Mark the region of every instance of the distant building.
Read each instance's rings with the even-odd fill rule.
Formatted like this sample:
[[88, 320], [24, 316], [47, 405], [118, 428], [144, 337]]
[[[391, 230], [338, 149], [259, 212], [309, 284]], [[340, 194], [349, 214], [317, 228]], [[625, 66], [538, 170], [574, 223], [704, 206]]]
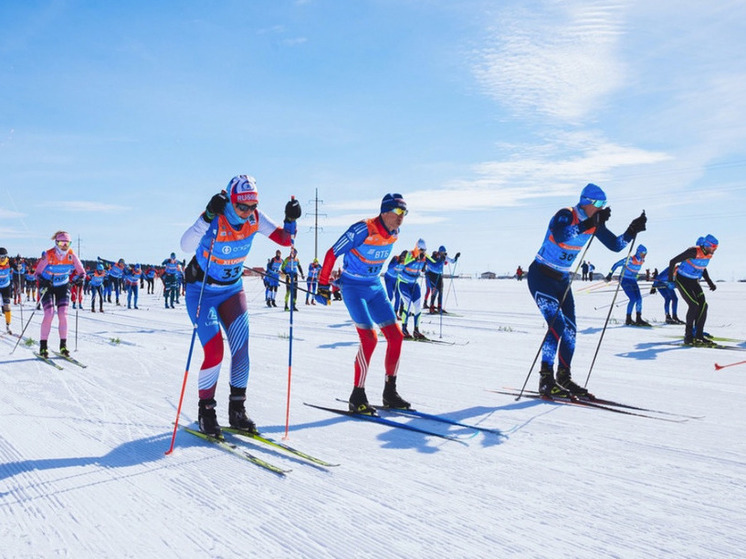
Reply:
[[493, 272], [485, 272], [480, 275], [480, 279], [495, 279], [497, 278], [497, 274]]

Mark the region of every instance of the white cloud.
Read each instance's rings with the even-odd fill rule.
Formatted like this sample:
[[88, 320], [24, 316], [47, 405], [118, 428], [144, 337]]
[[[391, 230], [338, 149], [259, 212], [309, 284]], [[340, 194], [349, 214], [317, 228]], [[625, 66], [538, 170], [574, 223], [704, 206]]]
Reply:
[[63, 210], [78, 212], [116, 212], [127, 211], [131, 209], [129, 207], [90, 201], [48, 201], [39, 205], [43, 207], [51, 207]]
[[623, 5], [604, 2], [541, 2], [516, 10], [504, 10], [497, 13], [497, 23], [490, 33], [487, 46], [478, 52], [474, 72], [485, 92], [510, 110], [523, 115], [535, 112], [567, 122], [577, 123], [602, 104], [605, 98], [624, 82], [625, 68], [616, 53], [619, 38], [622, 33]]

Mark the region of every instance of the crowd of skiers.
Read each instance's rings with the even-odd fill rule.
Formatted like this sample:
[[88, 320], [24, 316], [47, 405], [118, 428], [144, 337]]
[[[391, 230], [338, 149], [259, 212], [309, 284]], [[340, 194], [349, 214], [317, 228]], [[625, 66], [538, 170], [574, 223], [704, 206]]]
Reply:
[[[104, 301], [120, 305], [120, 294], [126, 293], [126, 307], [137, 309], [139, 288], [154, 294], [154, 279], [163, 281], [164, 307], [172, 309], [182, 295], [204, 352], [198, 380], [200, 429], [206, 434], [221, 436], [214, 397], [224, 352], [223, 328], [231, 353], [228, 419], [232, 427], [254, 432], [257, 428], [244, 409], [250, 367], [247, 300], [243, 289], [244, 263], [257, 232], [290, 250], [285, 258], [279, 249], [263, 269], [266, 307], [277, 307], [276, 296], [281, 283], [286, 284], [284, 310], [297, 312], [298, 290], [305, 292], [305, 305], [329, 305], [333, 299], [344, 302], [361, 340], [354, 363], [353, 389], [348, 402], [352, 413], [373, 414], [376, 410], [368, 402], [365, 387], [369, 363], [378, 340], [377, 327], [386, 339], [384, 406], [409, 409], [410, 404], [398, 394], [396, 382], [403, 339], [426, 339], [419, 329], [421, 312], [447, 313], [443, 307], [443, 281], [446, 265], [455, 265], [461, 253], [450, 258], [444, 245], [429, 254], [425, 240], [420, 238], [413, 249], [391, 256], [408, 208], [401, 193], [386, 193], [376, 216], [353, 223], [325, 254], [322, 262], [314, 258], [305, 274], [293, 243], [301, 207], [295, 198], [285, 204], [283, 225], [278, 225], [259, 208], [259, 196], [255, 178], [239, 174], [222, 190], [211, 197], [204, 210], [182, 236], [180, 249], [194, 255], [187, 265], [172, 254], [158, 266], [127, 265], [122, 258], [115, 262], [100, 259], [85, 266], [72, 251], [70, 234], [60, 230], [51, 237], [55, 244], [34, 263], [19, 256], [9, 261], [7, 250], [0, 248], [0, 288], [6, 325], [10, 331], [10, 302], [37, 301], [44, 310], [39, 354], [48, 358], [47, 342], [55, 309], [58, 317], [61, 355], [67, 355], [67, 305], [82, 309], [84, 297], [90, 295], [91, 312], [104, 312]], [[629, 298], [626, 324], [645, 327], [638, 279], [648, 251], [641, 243], [633, 253], [638, 234], [646, 230], [646, 213], [632, 220], [622, 235], [615, 235], [606, 227], [611, 213], [604, 190], [590, 183], [582, 191], [577, 205], [559, 210], [549, 222], [543, 242], [527, 272], [517, 269], [517, 279], [527, 278], [528, 288], [548, 326], [539, 354], [541, 358], [539, 393], [551, 397], [582, 397], [591, 395], [572, 380], [571, 365], [576, 339], [576, 319], [571, 283], [576, 273], [575, 262], [594, 237], [611, 251], [620, 252], [630, 244], [629, 254], [614, 264], [605, 279], [610, 282], [616, 269], [620, 269], [620, 285]], [[706, 268], [719, 243], [713, 235], [700, 237], [695, 245], [669, 260], [668, 268], [656, 276], [650, 293], [657, 291], [664, 297], [667, 323], [685, 324], [685, 344], [708, 345], [704, 327], [708, 309], [699, 279], [715, 290]], [[677, 289], [689, 307], [685, 323], [677, 317]], [[589, 263], [583, 262], [583, 279], [594, 277]], [[425, 277], [426, 293], [422, 293], [419, 279]], [[343, 259], [343, 265], [335, 270], [338, 257]]]

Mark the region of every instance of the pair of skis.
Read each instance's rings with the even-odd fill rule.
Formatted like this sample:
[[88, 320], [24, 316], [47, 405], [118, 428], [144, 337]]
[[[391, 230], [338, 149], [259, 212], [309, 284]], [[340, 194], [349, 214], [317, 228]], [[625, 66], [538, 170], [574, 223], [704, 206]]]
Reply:
[[537, 392], [524, 390], [522, 394], [516, 389], [508, 389], [502, 390], [486, 389], [490, 392], [517, 397], [519, 396], [532, 399], [537, 399], [557, 404], [572, 405], [603, 410], [616, 413], [670, 422], [682, 423], [692, 419], [700, 419], [704, 416], [689, 415], [642, 407], [601, 398], [594, 397], [590, 398], [580, 398], [552, 397], [543, 396]]
[[[244, 443], [254, 443], [255, 447], [267, 450], [273, 450], [305, 464], [322, 469], [339, 466], [339, 464], [331, 463], [311, 455], [278, 441], [265, 437], [261, 434], [230, 427], [221, 427], [223, 432], [235, 435]], [[183, 430], [222, 449], [240, 458], [282, 477], [292, 471], [271, 463], [228, 440], [224, 436], [216, 437], [186, 426], [182, 426]]]
[[[56, 356], [66, 361], [82, 368], [87, 368], [87, 365], [68, 355], [65, 355], [59, 352], [53, 351], [52, 353]], [[36, 358], [59, 370], [64, 370], [64, 368], [51, 358], [43, 356], [39, 353], [34, 351], [33, 353]]]
[[[379, 407], [376, 414], [362, 414], [343, 409], [324, 406], [308, 403], [303, 404], [317, 409], [363, 421], [373, 422], [386, 426], [410, 431], [451, 441], [464, 442], [464, 437], [444, 433], [381, 416], [378, 412], [394, 415], [423, 419], [472, 430], [475, 432], [466, 438], [471, 438], [481, 432], [504, 436], [500, 430], [462, 422], [442, 415], [425, 413], [414, 409], [387, 408], [383, 406]], [[337, 401], [346, 403], [346, 400], [337, 399]]]

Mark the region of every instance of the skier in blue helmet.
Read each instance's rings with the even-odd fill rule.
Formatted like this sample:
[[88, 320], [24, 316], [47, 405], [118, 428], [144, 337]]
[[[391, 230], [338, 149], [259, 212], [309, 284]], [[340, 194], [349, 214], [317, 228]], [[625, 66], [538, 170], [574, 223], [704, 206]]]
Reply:
[[[618, 236], [607, 229], [606, 225], [611, 213], [605, 192], [597, 185], [591, 183], [583, 188], [578, 202], [575, 206], [561, 209], [550, 220], [543, 242], [527, 273], [528, 286], [536, 304], [549, 326], [542, 345], [539, 390], [542, 396], [553, 397], [589, 396], [587, 389], [576, 384], [571, 378], [571, 364], [575, 346], [576, 332], [574, 299], [570, 287], [574, 261], [587, 243], [595, 236], [610, 250], [618, 253], [640, 232], [645, 230], [647, 219], [644, 212], [632, 221], [624, 233]], [[554, 373], [555, 357], [559, 358], [556, 379]]]
[[[641, 267], [645, 261], [647, 250], [645, 246], [641, 244], [637, 247], [636, 254], [628, 258], [624, 258], [618, 261], [612, 266], [610, 271], [605, 278], [607, 282], [611, 281], [613, 273], [617, 268], [622, 267], [620, 274], [620, 284], [625, 293], [628, 297], [628, 301], [625, 325], [649, 327], [651, 325], [646, 321], [642, 319], [642, 298], [638, 284], [638, 279]], [[631, 314], [633, 309], [636, 309], [636, 318], [633, 322]]]
[[687, 345], [699, 345], [708, 346], [715, 344], [705, 337], [704, 330], [708, 307], [704, 293], [700, 285], [700, 280], [704, 279], [712, 292], [716, 288], [707, 271], [708, 265], [718, 247], [718, 239], [709, 233], [706, 237], [698, 237], [696, 245], [687, 249], [670, 260], [668, 270], [668, 276], [671, 280], [669, 287], [677, 286], [688, 306], [686, 318], [684, 342]]

